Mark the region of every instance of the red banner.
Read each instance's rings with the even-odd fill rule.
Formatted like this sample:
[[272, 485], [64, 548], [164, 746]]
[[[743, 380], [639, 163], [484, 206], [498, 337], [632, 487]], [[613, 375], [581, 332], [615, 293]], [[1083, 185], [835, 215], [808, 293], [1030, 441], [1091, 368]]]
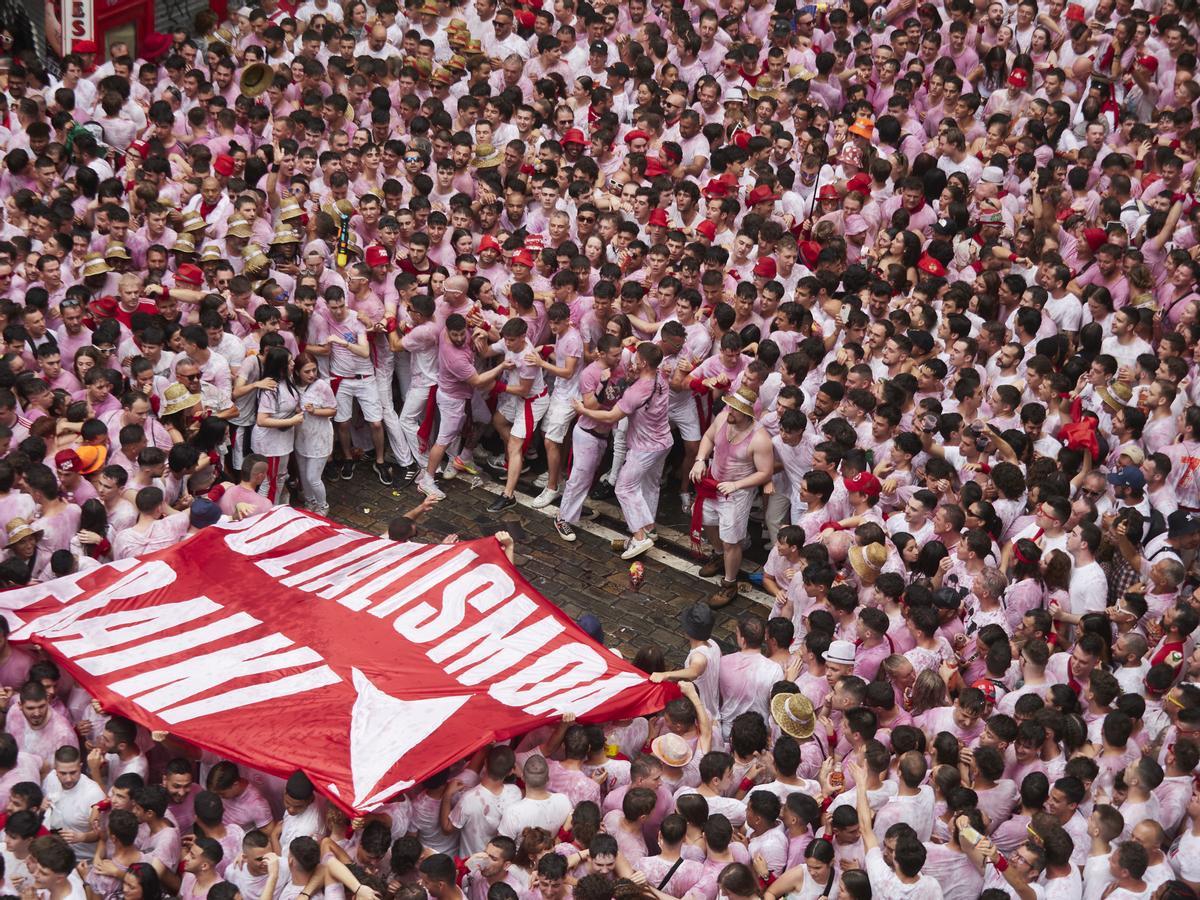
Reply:
[[536, 592], [508, 561], [494, 537], [452, 545], [402, 544], [336, 525], [306, 512], [282, 507], [252, 519], [210, 527], [168, 550], [0, 595], [0, 608], [10, 621], [13, 640], [38, 643], [69, 670], [106, 708], [234, 760], [283, 776], [302, 769], [318, 789], [347, 810], [367, 811], [491, 741], [509, 739], [571, 712], [584, 721], [603, 721], [651, 713], [677, 693], [673, 686], [650, 684], [641, 672], [592, 641], [560, 610]]

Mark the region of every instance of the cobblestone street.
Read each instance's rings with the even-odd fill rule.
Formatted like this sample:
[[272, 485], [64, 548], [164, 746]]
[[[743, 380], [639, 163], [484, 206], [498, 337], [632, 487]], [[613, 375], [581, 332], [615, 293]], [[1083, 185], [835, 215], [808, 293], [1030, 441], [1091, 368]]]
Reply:
[[[687, 644], [678, 623], [679, 612], [692, 602], [712, 596], [717, 581], [699, 577], [687, 540], [687, 523], [673, 494], [663, 493], [663, 506], [674, 503], [673, 512], [661, 515], [659, 546], [642, 557], [646, 580], [635, 594], [629, 580], [629, 566], [610, 545], [610, 539], [624, 533], [616, 503], [587, 502], [598, 513], [593, 520], [581, 522], [575, 543], [566, 543], [555, 534], [552, 514], [526, 506], [537, 493], [531, 472], [520, 484], [517, 506], [497, 515], [485, 511], [499, 487], [485, 472], [482, 485], [472, 488], [470, 479], [461, 476], [442, 485], [447, 496], [422, 521], [423, 539], [438, 540], [452, 532], [467, 540], [507, 529], [514, 537], [517, 548], [517, 566], [532, 585], [574, 619], [591, 612], [600, 618], [607, 642], [629, 657], [646, 646], [661, 646], [670, 665], [681, 665]], [[386, 487], [380, 484], [368, 467], [360, 463], [351, 482], [327, 479], [332, 518], [367, 532], [384, 533], [389, 519], [417, 505], [424, 499], [415, 487]], [[733, 604], [718, 611], [716, 637], [728, 649], [733, 646], [733, 621], [742, 610], [755, 609], [765, 615], [766, 596], [743, 581], [743, 595]], [[759, 570], [764, 555], [760, 546], [757, 553], [749, 553], [742, 573]]]

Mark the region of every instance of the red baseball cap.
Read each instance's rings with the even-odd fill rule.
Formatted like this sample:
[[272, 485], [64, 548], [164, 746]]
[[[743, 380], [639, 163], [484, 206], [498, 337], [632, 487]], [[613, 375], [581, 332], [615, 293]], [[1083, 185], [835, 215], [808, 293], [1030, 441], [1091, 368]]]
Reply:
[[512, 256], [511, 266], [523, 265], [532, 268], [534, 264], [534, 259], [532, 253], [526, 249], [522, 249]]
[[180, 265], [176, 273], [176, 282], [189, 284], [197, 286], [203, 284], [203, 272], [198, 265], [191, 263], [185, 263]]
[[582, 130], [575, 128], [570, 128], [563, 136], [560, 143], [564, 145], [573, 143], [586, 146], [588, 142]]
[[716, 230], [716, 225], [711, 220], [705, 219], [696, 226], [696, 231], [701, 235], [711, 242], [715, 238]]
[[526, 10], [516, 10], [513, 15], [519, 25], [524, 28], [531, 28], [535, 25], [536, 18], [533, 13]]
[[227, 154], [218, 154], [213, 161], [213, 169], [220, 175], [224, 177], [229, 177], [233, 174], [235, 167], [235, 161], [233, 157]]
[[770, 257], [763, 257], [756, 262], [753, 271], [754, 275], [770, 279], [777, 275], [777, 265], [774, 259]]
[[365, 252], [365, 261], [369, 267], [385, 266], [390, 263], [390, 258], [388, 253], [385, 248], [379, 245], [370, 245]]
[[922, 255], [918, 261], [917, 268], [926, 274], [936, 277], [942, 278], [946, 277], [946, 270], [942, 263], [933, 257], [928, 255]]
[[1028, 84], [1028, 73], [1023, 69], [1018, 68], [1011, 71], [1007, 82], [1015, 88], [1024, 89]]
[[82, 40], [74, 41], [70, 52], [81, 54], [94, 54], [99, 52], [98, 45], [94, 40]]
[[110, 296], [104, 296], [92, 301], [89, 305], [90, 311], [95, 315], [106, 318], [110, 318], [115, 317], [119, 307], [116, 297]]
[[71, 449], [63, 449], [56, 453], [54, 459], [56, 469], [61, 472], [74, 472], [81, 471], [83, 467], [83, 463], [81, 458], [75, 450]]
[[501, 247], [494, 237], [484, 234], [481, 239], [479, 246], [479, 253], [489, 249], [499, 251], [502, 249]]
[[865, 173], [859, 173], [850, 179], [846, 184], [847, 192], [857, 192], [865, 195], [869, 197], [871, 193], [871, 186], [872, 184], [870, 176]]
[[655, 207], [650, 214], [648, 224], [665, 228], [670, 226], [666, 211], [660, 207]]
[[844, 478], [843, 482], [848, 492], [864, 493], [868, 496], [878, 496], [881, 491], [881, 483], [875, 475], [868, 471], [864, 471], [851, 478]]

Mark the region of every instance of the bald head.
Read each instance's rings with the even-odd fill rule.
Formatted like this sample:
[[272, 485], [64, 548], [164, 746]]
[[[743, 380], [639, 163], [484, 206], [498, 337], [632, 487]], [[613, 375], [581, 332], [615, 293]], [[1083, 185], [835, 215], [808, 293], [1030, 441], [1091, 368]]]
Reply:
[[446, 279], [443, 285], [443, 293], [456, 298], [466, 293], [469, 283], [466, 277], [459, 275], [455, 275]]

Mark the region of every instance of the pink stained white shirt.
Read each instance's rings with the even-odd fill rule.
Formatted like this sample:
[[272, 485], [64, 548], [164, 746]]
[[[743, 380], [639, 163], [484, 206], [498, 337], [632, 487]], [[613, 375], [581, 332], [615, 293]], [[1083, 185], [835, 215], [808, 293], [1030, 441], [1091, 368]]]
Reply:
[[770, 720], [769, 705], [770, 688], [777, 682], [783, 680], [784, 674], [781, 666], [755, 651], [727, 654], [722, 657], [719, 676], [721, 699], [720, 718], [726, 740], [734, 719], [743, 712], [757, 711], [766, 720]]

